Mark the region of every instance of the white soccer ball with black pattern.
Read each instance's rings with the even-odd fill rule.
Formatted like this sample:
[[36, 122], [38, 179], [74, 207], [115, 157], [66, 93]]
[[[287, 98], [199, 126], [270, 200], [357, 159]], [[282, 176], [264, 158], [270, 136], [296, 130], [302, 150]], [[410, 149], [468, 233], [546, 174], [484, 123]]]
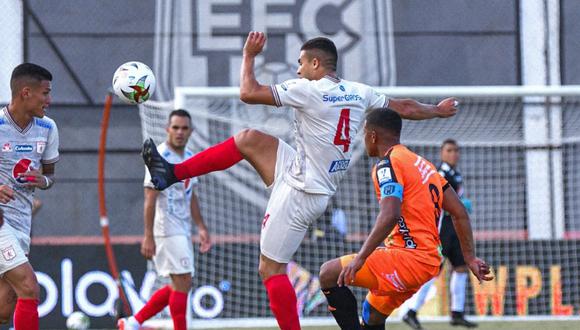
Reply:
[[74, 311], [76, 312], [71, 313], [67, 319], [66, 322], [66, 326], [68, 330], [87, 330], [90, 326], [90, 320], [87, 315], [86, 315], [82, 312], [78, 311]]
[[143, 63], [135, 61], [131, 61], [123, 64], [115, 71], [112, 82], [112, 86], [115, 94], [121, 99], [127, 103], [132, 104], [139, 104], [148, 100], [154, 92], [156, 85], [156, 79], [151, 69]]

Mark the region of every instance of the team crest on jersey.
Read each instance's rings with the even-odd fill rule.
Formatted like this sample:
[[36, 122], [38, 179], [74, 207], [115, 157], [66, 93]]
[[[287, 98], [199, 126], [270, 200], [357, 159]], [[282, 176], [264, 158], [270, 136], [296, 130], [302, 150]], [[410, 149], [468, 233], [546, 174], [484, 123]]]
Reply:
[[15, 258], [16, 257], [16, 253], [13, 247], [11, 245], [6, 248], [1, 249], [1, 253], [5, 261], [9, 261]]
[[2, 152], [12, 152], [13, 150], [11, 144], [8, 142], [4, 144], [2, 148]]
[[42, 141], [37, 141], [36, 144], [36, 151], [38, 154], [42, 154], [45, 151], [46, 147], [46, 142]]

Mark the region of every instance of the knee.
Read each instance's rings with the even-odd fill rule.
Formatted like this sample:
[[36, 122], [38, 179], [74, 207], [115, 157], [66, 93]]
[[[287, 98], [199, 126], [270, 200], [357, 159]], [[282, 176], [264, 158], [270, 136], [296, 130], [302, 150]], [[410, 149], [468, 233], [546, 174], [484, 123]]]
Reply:
[[192, 286], [191, 278], [191, 274], [182, 274], [178, 275], [172, 276], [172, 288], [177, 291], [186, 293], [189, 292]]
[[336, 282], [337, 278], [336, 273], [333, 268], [334, 260], [324, 262], [320, 268], [319, 274], [319, 278], [320, 284], [323, 289], [334, 287], [337, 285]]
[[244, 150], [250, 147], [254, 147], [261, 148], [261, 144], [267, 143], [266, 134], [258, 130], [250, 128], [246, 128], [241, 131], [235, 135], [234, 139], [237, 147], [240, 151]]
[[235, 136], [235, 141], [238, 146], [247, 144], [250, 141], [255, 139], [260, 133], [258, 130], [250, 128], [246, 128], [238, 132]]
[[16, 293], [19, 298], [32, 299], [39, 299], [39, 292], [40, 290], [37, 282], [35, 277], [26, 280], [22, 282], [16, 290], [17, 291]]

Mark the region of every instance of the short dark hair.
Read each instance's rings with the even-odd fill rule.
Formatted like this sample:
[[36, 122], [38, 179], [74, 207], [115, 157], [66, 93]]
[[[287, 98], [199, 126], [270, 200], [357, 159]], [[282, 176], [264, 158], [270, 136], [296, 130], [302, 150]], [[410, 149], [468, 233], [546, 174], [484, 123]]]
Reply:
[[327, 38], [323, 37], [317, 37], [307, 41], [302, 45], [301, 50], [304, 51], [309, 51], [313, 50], [318, 51], [322, 54], [327, 56], [320, 56], [319, 59], [324, 67], [333, 71], [336, 71], [337, 67], [338, 55], [337, 49], [333, 41]]
[[168, 117], [168, 123], [170, 122], [172, 117], [176, 116], [183, 117], [187, 117], [191, 124], [191, 116], [186, 110], [182, 109], [176, 109], [171, 112]]
[[43, 67], [32, 63], [22, 63], [14, 68], [11, 76], [10, 83], [10, 87], [13, 94], [16, 93], [19, 88], [18, 81], [21, 81], [23, 79], [33, 80], [37, 82], [40, 82], [44, 80], [52, 81], [53, 78], [51, 73]]
[[458, 147], [459, 146], [456, 140], [451, 138], [448, 138], [444, 140], [441, 145], [441, 148], [442, 150], [445, 146], [446, 145], [450, 144]]
[[396, 135], [400, 135], [402, 128], [402, 120], [399, 114], [393, 110], [389, 108], [378, 108], [369, 111], [366, 116], [366, 120], [367, 126], [371, 126], [384, 129], [396, 134]]

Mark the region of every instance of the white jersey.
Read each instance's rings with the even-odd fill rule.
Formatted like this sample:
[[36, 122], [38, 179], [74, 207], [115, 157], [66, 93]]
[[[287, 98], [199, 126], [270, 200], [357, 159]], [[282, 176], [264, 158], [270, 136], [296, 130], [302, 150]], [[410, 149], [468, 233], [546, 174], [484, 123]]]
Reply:
[[25, 186], [16, 180], [18, 174], [33, 169], [41, 169], [42, 164], [49, 164], [57, 162], [59, 158], [59, 141], [58, 130], [55, 122], [47, 116], [40, 118], [35, 118], [26, 128], [22, 129], [14, 122], [6, 107], [0, 109], [0, 184], [9, 186], [15, 191], [14, 199], [6, 204], [0, 203], [2, 209], [4, 213], [4, 219], [15, 229], [29, 236], [30, 234], [34, 189]]
[[338, 185], [349, 166], [353, 148], [351, 144], [363, 122], [366, 110], [387, 106], [388, 100], [385, 95], [378, 94], [370, 87], [364, 84], [334, 78], [326, 76], [320, 80], [312, 81], [305, 79], [292, 79], [276, 85], [271, 86], [275, 101], [277, 106], [289, 106], [295, 109], [295, 122], [296, 156], [292, 164], [288, 169], [284, 179], [294, 188], [308, 193], [332, 195], [336, 190]]
[[[198, 182], [198, 178], [191, 178], [175, 184], [160, 192], [157, 198], [156, 202], [153, 232], [155, 236], [191, 235], [191, 213], [190, 209], [192, 193], [192, 189]], [[183, 155], [180, 155], [167, 146], [166, 141], [157, 147], [160, 154], [170, 163], [179, 163], [193, 156], [193, 152], [186, 149]], [[148, 188], [153, 188], [149, 171], [146, 168], [145, 175], [144, 186]]]

